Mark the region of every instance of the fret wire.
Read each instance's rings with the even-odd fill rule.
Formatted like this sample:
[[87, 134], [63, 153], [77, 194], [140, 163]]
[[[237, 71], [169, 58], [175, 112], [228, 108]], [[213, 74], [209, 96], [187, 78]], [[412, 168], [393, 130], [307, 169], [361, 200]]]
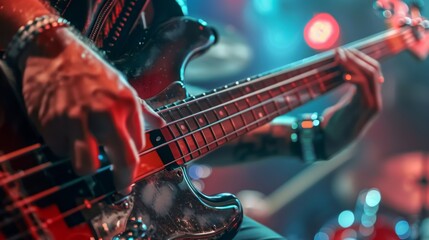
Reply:
[[[193, 146], [195, 146], [195, 148], [198, 148], [197, 143], [194, 137], [194, 132], [191, 128], [188, 122], [188, 119], [192, 119], [194, 117], [184, 117], [187, 115], [184, 115], [183, 110], [184, 109], [182, 105], [182, 107], [177, 109], [180, 111], [178, 111], [182, 118], [182, 119], [180, 127], [180, 132], [183, 134], [191, 133], [186, 137], [184, 142], [185, 142], [190, 152], [194, 151]], [[188, 116], [190, 115], [189, 113]], [[189, 138], [189, 142], [188, 140]]]
[[[325, 70], [330, 69], [337, 66], [337, 64], [336, 63], [332, 63], [327, 65], [320, 69], [313, 69], [312, 71], [308, 71], [300, 75], [293, 77], [294, 78], [285, 79], [284, 82], [280, 82], [271, 86], [261, 89], [259, 89], [255, 91], [250, 93], [250, 94], [238, 97], [236, 99], [222, 103], [216, 106], [211, 107], [202, 112], [207, 112], [214, 109], [219, 107], [242, 99], [246, 99], [250, 96], [247, 95], [254, 96], [259, 93], [267, 90], [273, 88], [281, 86], [288, 84], [293, 83], [298, 80], [303, 78], [304, 77], [314, 74], [317, 72]], [[248, 103], [249, 106], [251, 106], [251, 103]], [[171, 122], [174, 123], [174, 122], [175, 121]], [[300, 76], [303, 75], [305, 76]], [[212, 95], [215, 96], [217, 95]]]
[[[140, 154], [144, 154], [148, 152], [149, 151], [150, 151], [152, 150], [148, 150], [146, 151], [145, 151], [142, 153]], [[292, 82], [291, 79], [287, 79], [286, 81], [288, 82]], [[238, 98], [238, 99], [242, 99], [246, 96], [242, 96]], [[278, 86], [276, 86], [271, 86], [271, 88], [274, 88]], [[209, 109], [205, 111], [206, 113]], [[316, 71], [316, 73], [318, 72], [320, 71]], [[228, 103], [223, 103], [226, 104]], [[389, 53], [388, 51], [387, 53]], [[260, 89], [259, 91], [261, 91]], [[237, 102], [237, 98], [236, 100]]]
[[[195, 141], [193, 132], [190, 127], [187, 121], [189, 119], [193, 117], [187, 117], [183, 112], [184, 106], [186, 106], [189, 104], [184, 104], [177, 108], [177, 113], [179, 117], [180, 121], [179, 122], [175, 124], [179, 131], [179, 132], [182, 136], [186, 134], [188, 135], [186, 137], [182, 139], [181, 144], [179, 144], [179, 150], [180, 148], [182, 153], [185, 151], [189, 153], [194, 151], [194, 145], [196, 150], [198, 147], [196, 141]], [[190, 156], [189, 161], [193, 158], [198, 156], [198, 153], [194, 153]], [[185, 163], [189, 160], [184, 159]], [[188, 116], [190, 115], [189, 113]]]
[[[209, 147], [207, 147], [209, 151], [211, 150], [210, 146], [207, 141], [211, 138], [207, 136], [209, 135], [212, 136], [213, 139], [217, 139], [216, 138], [212, 129], [210, 128], [207, 129], [209, 130], [202, 131], [202, 133], [204, 137], [204, 141], [207, 145]], [[207, 118], [204, 113], [201, 113], [198, 118], [197, 121], [197, 123], [200, 128], [203, 126], [204, 122], [205, 122], [208, 126], [209, 122]], [[198, 109], [198, 112], [201, 112], [203, 109], [200, 104], [200, 101], [196, 101], [195, 104]], [[200, 117], [202, 120], [202, 122], [200, 122]], [[216, 145], [215, 147], [218, 145], [216, 144], [214, 145]], [[209, 133], [206, 133], [207, 132]]]
[[[272, 113], [268, 114], [270, 115], [265, 116], [262, 118], [255, 120], [251, 125], [255, 127], [259, 126], [261, 120], [264, 120], [268, 122], [272, 120], [276, 114], [279, 114], [279, 112], [276, 112]], [[333, 88], [341, 83], [342, 82], [334, 82], [334, 86], [330, 86]], [[286, 108], [284, 109], [281, 110], [283, 111], [287, 111], [292, 109]], [[228, 134], [231, 135], [236, 133], [232, 132]], [[226, 138], [229, 136], [224, 136], [221, 138]], [[272, 99], [268, 101], [273, 101], [273, 99]], [[240, 129], [236, 131], [243, 130], [241, 129]], [[177, 159], [175, 161], [179, 160], [181, 159]], [[330, 79], [332, 78], [327, 78]], [[281, 115], [281, 112], [280, 113]]]
[[[256, 127], [260, 124], [263, 124], [259, 122], [261, 121], [259, 120], [263, 119], [267, 119], [267, 116], [269, 116], [278, 114], [280, 113], [276, 112], [263, 117], [258, 119], [256, 119], [251, 123], [249, 127], [252, 129]], [[236, 134], [233, 132], [226, 135], [221, 137], [221, 138], [225, 138], [229, 137], [228, 135]], [[332, 78], [333, 77], [328, 75], [329, 79], [328, 77], [327, 80], [331, 80]], [[274, 100], [272, 99], [271, 99], [268, 101], [265, 102], [270, 102]], [[292, 110], [288, 107], [287, 107], [284, 109], [283, 110], [287, 109]], [[340, 83], [335, 83], [335, 82], [333, 83], [338, 85]], [[236, 131], [235, 132], [242, 130], [243, 128]], [[283, 94], [287, 94], [289, 93], [285, 93]], [[181, 159], [177, 159], [175, 160], [179, 160]], [[338, 76], [338, 71], [337, 74]], [[256, 107], [258, 106], [253, 106]], [[245, 110], [248, 111], [250, 110]], [[256, 126], [255, 124], [256, 121]], [[210, 126], [205, 126], [208, 127]]]
[[[410, 29], [403, 30], [403, 29], [391, 29], [384, 32], [371, 36], [366, 39], [361, 40], [344, 46], [345, 47], [350, 47], [359, 48], [368, 55], [372, 56], [371, 52], [366, 51], [366, 49], [370, 49], [374, 47], [378, 47], [381, 49], [387, 49], [388, 50], [387, 54], [381, 50], [377, 52], [382, 52], [382, 54], [379, 58], [386, 56], [390, 53], [388, 47], [389, 46], [385, 46], [389, 38], [392, 38], [398, 35], [402, 35], [410, 38], [414, 41], [412, 33]], [[308, 62], [309, 65], [314, 64], [314, 60], [318, 58], [325, 60], [333, 53], [328, 51], [303, 60], [299, 62]], [[161, 113], [168, 112], [178, 106], [180, 106], [180, 104], [176, 106], [164, 107], [157, 111], [160, 115]], [[3, 155], [5, 156], [0, 156], [0, 162], [10, 160], [16, 158], [13, 156]], [[291, 71], [287, 68], [280, 70], [280, 73], [277, 73], [277, 76]], [[250, 82], [242, 82], [235, 85], [242, 87]], [[204, 97], [210, 96], [206, 94], [202, 94], [202, 97], [194, 99], [193, 101], [200, 100]], [[40, 148], [46, 148], [46, 145], [41, 147], [38, 143], [34, 145]], [[264, 79], [256, 79], [252, 81], [259, 81]], [[28, 152], [34, 151], [34, 149], [30, 149]], [[382, 43], [379, 39], [383, 39]], [[382, 48], [378, 46], [382, 44]], [[375, 41], [377, 43], [371, 43]]]
[[[45, 144], [44, 146], [40, 146], [40, 148], [35, 149], [25, 153], [25, 154], [29, 154], [27, 153], [32, 152], [39, 149], [46, 149], [47, 147]], [[13, 157], [9, 158], [1, 159], [2, 161], [6, 161], [15, 159], [15, 157]], [[171, 109], [169, 108], [168, 107], [167, 111], [162, 111], [165, 112], [169, 112], [170, 115], [171, 113]], [[201, 115], [205, 117], [203, 118], [206, 118], [206, 121], [209, 122], [204, 113]], [[196, 102], [199, 107], [202, 107], [200, 106], [199, 105], [200, 101], [198, 101]], [[383, 51], [380, 51], [384, 54], [385, 55], [387, 54]], [[370, 55], [370, 53], [368, 51], [366, 54]], [[244, 124], [246, 122], [244, 118], [243, 120]], [[216, 135], [212, 132], [214, 137], [216, 137]], [[236, 104], [238, 104], [238, 102], [233, 102]], [[65, 162], [68, 160], [62, 160]], [[150, 150], [154, 150], [156, 149], [152, 149]], [[12, 154], [14, 153], [16, 152], [12, 152]], [[237, 107], [239, 106], [236, 107], [239, 109], [241, 109]], [[241, 88], [240, 88], [241, 90], [243, 89]], [[320, 79], [319, 77], [318, 79]], [[3, 155], [2, 157], [4, 157]]]
[[[169, 108], [168, 110], [170, 110]], [[368, 54], [368, 53], [367, 52], [367, 54]], [[44, 147], [45, 147], [45, 146], [44, 145]]]
[[[381, 44], [386, 44], [386, 41], [391, 38], [407, 34], [411, 31], [409, 29], [405, 30], [401, 29], [391, 29], [372, 36], [368, 38], [352, 43], [346, 45], [343, 47], [357, 48], [363, 51], [370, 48], [384, 46]], [[300, 61], [299, 63], [304, 63], [308, 65], [302, 67], [304, 68], [311, 67], [318, 64], [323, 61], [329, 60], [333, 56], [333, 51], [328, 51]], [[236, 87], [243, 87], [250, 84], [254, 83], [258, 81], [262, 81], [271, 76], [271, 77], [280, 75], [288, 73], [294, 70], [286, 68], [290, 65], [287, 65], [286, 67], [273, 73], [269, 73], [265, 74], [260, 78], [249, 81], [244, 81], [239, 84], [235, 86], [231, 86], [232, 89]], [[212, 93], [206, 94], [189, 101], [196, 101], [202, 98], [207, 98], [212, 94], [221, 92], [226, 90], [224, 89], [217, 91], [212, 91]], [[167, 106], [167, 107], [158, 111], [159, 112], [165, 111], [170, 108], [174, 108], [176, 106]], [[365, 53], [367, 54], [371, 56], [370, 53]], [[388, 54], [383, 54], [386, 56]]]
[[176, 138], [171, 141], [172, 142], [177, 142], [178, 147], [182, 155], [187, 155], [185, 154], [189, 153], [189, 148], [186, 143], [185, 140], [180, 138], [182, 136], [181, 133], [180, 127], [177, 126], [177, 124], [172, 124], [171, 126], [176, 130], [177, 136], [174, 135], [176, 135], [176, 134], [172, 135]]
[[[152, 172], [160, 171], [158, 169], [153, 171]], [[61, 219], [62, 218], [65, 216], [61, 215]], [[99, 200], [94, 200], [95, 202]], [[92, 202], [92, 201], [91, 200], [91, 202]]]
[[[234, 114], [240, 111], [239, 110], [236, 106], [235, 103], [234, 101], [234, 103], [229, 105], [230, 106], [234, 106], [236, 110], [234, 113], [230, 113], [232, 112], [228, 111], [227, 106], [225, 106], [225, 111], [226, 111], [228, 115]], [[237, 129], [236, 124], [236, 123], [232, 117], [231, 120], [231, 121], [233, 129], [235, 130]], [[233, 99], [234, 99], [234, 97], [231, 92], [232, 91], [227, 91], [227, 94], [228, 92], [230, 98]], [[237, 134], [238, 136], [238, 133]]]
[[[52, 188], [28, 197], [29, 198], [21, 200], [12, 206], [8, 205], [11, 209], [10, 210], [16, 209], [16, 207], [19, 207], [23, 205], [30, 204], [35, 201], [39, 200], [44, 197], [49, 195], [59, 190], [69, 186], [74, 185], [76, 181], [80, 181], [81, 179], [86, 177], [82, 177], [69, 182], [65, 184], [61, 185], [61, 188], [57, 187]], [[178, 160], [190, 158], [190, 154], [193, 152], [189, 152], [175, 161], [180, 161]], [[149, 150], [151, 151], [155, 150], [158, 148], [170, 143], [171, 142], [168, 142], [161, 144], [158, 146], [151, 149]], [[99, 172], [104, 171], [110, 169], [110, 166], [106, 166], [98, 170]], [[184, 135], [179, 137], [174, 140], [175, 141], [184, 140], [182, 139], [188, 135]], [[263, 117], [263, 118], [256, 120], [255, 119], [256, 123], [267, 118], [267, 116]], [[219, 142], [219, 140], [224, 140], [225, 136], [222, 136], [221, 139], [216, 139], [215, 141]], [[255, 128], [255, 122], [250, 125], [249, 127]], [[137, 177], [136, 181], [140, 180], [141, 175], [140, 177]], [[288, 94], [291, 92], [287, 92], [283, 94]], [[206, 128], [211, 126], [207, 126], [203, 128]], [[218, 124], [218, 122], [217, 122], [213, 124]], [[268, 101], [273, 101], [272, 99]], [[145, 153], [141, 153], [140, 155], [141, 155]], [[189, 162], [187, 161], [185, 160], [185, 162]], [[170, 164], [166, 164], [166, 166], [168, 165]], [[330, 79], [332, 78], [327, 78]]]
[[[187, 122], [189, 127], [191, 130], [192, 131], [197, 130], [199, 127], [198, 121], [195, 116], [193, 117], [191, 117], [190, 120], [195, 127], [195, 129], [191, 128], [190, 124], [191, 123]], [[202, 142], [197, 139], [198, 138], [197, 135], [201, 136], [200, 137], [200, 139], [204, 139], [201, 132], [196, 131], [193, 135], [193, 138], [196, 143], [196, 146], [199, 147], [200, 147], [200, 142]], [[189, 104], [187, 104], [186, 107], [191, 114], [195, 112], [191, 109]], [[203, 150], [199, 152], [201, 153], [199, 154], [203, 154]]]
[[[202, 115], [205, 119], [208, 124], [206, 125], [211, 125], [209, 124], [213, 123], [209, 118], [207, 115], [207, 112], [201, 111], [199, 114], [203, 114]], [[217, 139], [216, 133], [215, 133], [214, 129], [210, 128], [208, 128], [210, 131], [213, 137], [213, 139]], [[213, 107], [212, 106], [208, 100], [206, 98], [206, 101], [209, 107]], [[208, 112], [210, 114], [216, 118], [216, 117], [213, 112]], [[215, 147], [219, 146], [217, 145], [219, 144], [215, 141], [215, 145], [216, 145]], [[196, 101], [198, 105], [198, 103], [201, 101]]]
[[[196, 147], [199, 148], [200, 148], [200, 144], [196, 136], [196, 134], [201, 134], [199, 135], [203, 134], [201, 132], [192, 130], [193, 133], [191, 135]], [[195, 121], [194, 117], [193, 117], [189, 119], [192, 121]], [[198, 151], [200, 152], [197, 154], [201, 155], [202, 153], [202, 151]], [[189, 122], [186, 120], [184, 121], [186, 121], [188, 126], [189, 126]]]
[[[223, 101], [220, 97], [219, 94], [215, 94], [217, 95], [213, 95], [221, 104], [217, 104], [217, 106], [213, 106], [214, 108], [213, 112], [217, 117], [219, 121], [218, 121], [219, 123], [218, 124], [223, 133], [222, 135], [226, 135], [227, 134], [227, 130], [226, 130], [224, 125], [222, 123], [225, 121], [224, 118], [221, 113], [226, 116], [228, 114], [224, 113], [223, 112], [223, 107], [227, 104], [222, 104]], [[218, 109], [221, 108], [220, 112], [218, 112]], [[234, 100], [229, 100], [232, 101]]]
[[[174, 157], [176, 157], [175, 154], [181, 154], [183, 155], [182, 151], [178, 142], [176, 141], [172, 141], [175, 137], [175, 135], [171, 129], [172, 128], [168, 127], [163, 129], [170, 135], [168, 137], [171, 137], [171, 139], [167, 139], [167, 137], [165, 134], [163, 130], [161, 130], [162, 133], [165, 139], [165, 140], [171, 142], [167, 145], [169, 146]], [[170, 145], [171, 144], [173, 145]]]

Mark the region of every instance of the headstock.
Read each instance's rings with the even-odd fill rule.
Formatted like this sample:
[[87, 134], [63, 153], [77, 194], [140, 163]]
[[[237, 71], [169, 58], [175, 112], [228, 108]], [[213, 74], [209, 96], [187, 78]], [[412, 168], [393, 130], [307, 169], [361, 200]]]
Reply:
[[407, 41], [403, 41], [407, 43], [407, 48], [417, 57], [422, 60], [426, 58], [429, 52], [429, 21], [422, 16], [421, 16], [420, 12], [423, 6], [423, 1], [419, 0], [409, 0], [408, 6], [403, 0], [377, 0], [374, 4], [374, 8], [380, 12], [382, 16], [386, 19], [388, 26], [392, 28], [397, 28], [408, 27], [412, 29], [413, 36], [414, 40], [411, 44]]

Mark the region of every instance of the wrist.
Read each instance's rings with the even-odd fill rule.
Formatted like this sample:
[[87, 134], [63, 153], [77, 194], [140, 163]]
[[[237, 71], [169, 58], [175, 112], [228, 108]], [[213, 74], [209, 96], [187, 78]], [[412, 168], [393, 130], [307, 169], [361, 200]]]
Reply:
[[50, 14], [37, 17], [34, 19], [21, 26], [8, 45], [4, 57], [9, 66], [15, 69], [16, 73], [21, 74], [24, 68], [25, 63], [28, 56], [36, 51], [40, 50], [41, 53], [45, 52], [48, 47], [52, 50], [59, 49], [55, 52], [60, 52], [62, 47], [58, 40], [60, 35], [56, 35], [56, 30], [70, 26], [69, 22], [62, 18]]
[[27, 58], [31, 56], [33, 57], [37, 57], [54, 58], [64, 50], [66, 46], [71, 44], [71, 43], [76, 41], [75, 37], [67, 27], [63, 27], [61, 28], [56, 28], [45, 31], [37, 36], [29, 45], [25, 52], [23, 53], [22, 62], [25, 63]]
[[11, 1], [9, 0], [5, 1], [0, 0], [0, 6], [3, 6], [0, 10], [0, 23], [2, 23], [2, 27], [0, 29], [0, 49], [5, 49], [16, 33], [21, 26], [23, 26], [31, 20], [37, 18], [35, 17], [51, 14], [54, 12], [46, 6], [42, 1], [36, 0], [15, 0]]
[[368, 87], [363, 86], [359, 85], [356, 85], [356, 90], [353, 97], [351, 101], [355, 107], [360, 107], [360, 110], [364, 112], [365, 111], [378, 111], [378, 109], [376, 97], [376, 93], [371, 91]]

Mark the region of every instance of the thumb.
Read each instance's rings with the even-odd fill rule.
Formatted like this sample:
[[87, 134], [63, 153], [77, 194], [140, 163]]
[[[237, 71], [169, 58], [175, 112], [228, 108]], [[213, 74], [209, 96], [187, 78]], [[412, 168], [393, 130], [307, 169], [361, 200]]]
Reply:
[[165, 120], [152, 109], [144, 100], [140, 99], [139, 98], [142, 107], [142, 111], [144, 118], [146, 124], [147, 122], [149, 130], [150, 129], [156, 129], [164, 127], [166, 124]]

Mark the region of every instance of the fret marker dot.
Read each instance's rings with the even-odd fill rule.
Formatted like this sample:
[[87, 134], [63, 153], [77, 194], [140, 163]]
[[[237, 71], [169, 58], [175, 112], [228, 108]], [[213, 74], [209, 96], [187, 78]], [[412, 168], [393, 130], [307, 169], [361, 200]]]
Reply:
[[350, 81], [352, 78], [351, 74], [345, 74], [344, 77], [345, 80]]
[[263, 113], [261, 112], [259, 112], [258, 115], [261, 119], [263, 117]]
[[158, 142], [162, 139], [161, 138], [160, 136], [157, 136], [155, 140]]
[[220, 109], [219, 114], [220, 116], [224, 116], [224, 112], [221, 110]]
[[182, 130], [186, 130], [186, 129], [185, 125], [182, 125], [180, 126]]
[[200, 123], [204, 123], [204, 122], [203, 118], [199, 118], [198, 120]]
[[245, 87], [245, 91], [248, 92], [252, 91], [251, 90], [249, 87]]
[[352, 80], [352, 75], [348, 73], [346, 74], [344, 74], [344, 80], [348, 81]]

